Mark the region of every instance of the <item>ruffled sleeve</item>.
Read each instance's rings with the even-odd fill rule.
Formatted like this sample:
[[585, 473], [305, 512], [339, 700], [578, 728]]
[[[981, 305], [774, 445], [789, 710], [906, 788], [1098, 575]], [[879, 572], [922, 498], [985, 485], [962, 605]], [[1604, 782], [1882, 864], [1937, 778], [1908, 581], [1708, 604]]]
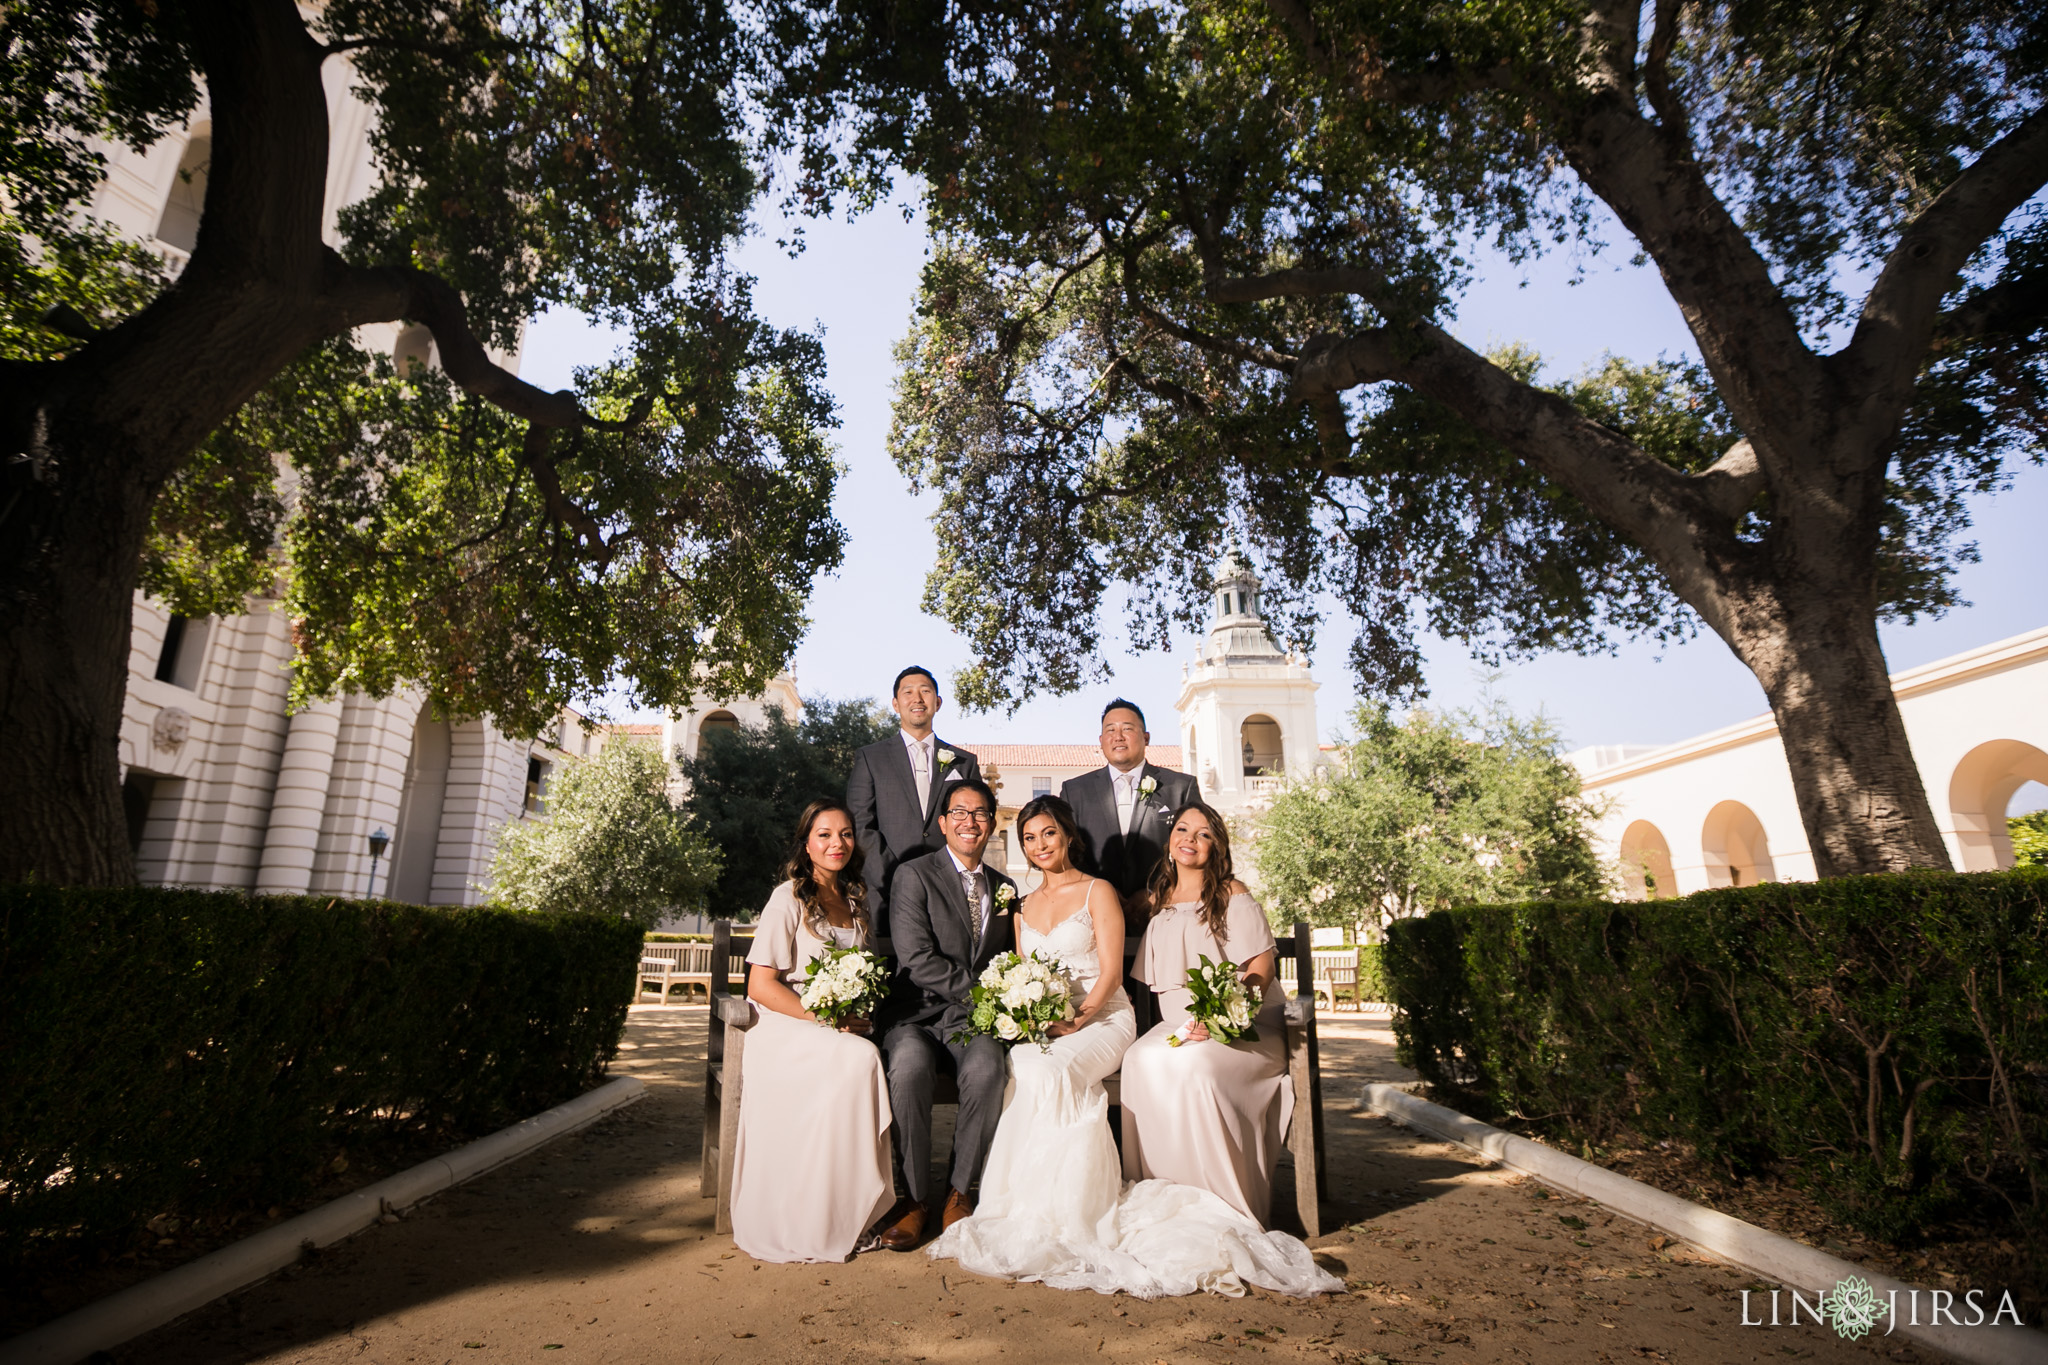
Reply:
[[753, 944], [746, 959], [749, 965], [769, 966], [785, 976], [797, 968], [799, 952], [798, 937], [801, 921], [801, 907], [795, 896], [793, 883], [785, 882], [775, 889], [755, 926]]
[[1277, 949], [1277, 942], [1264, 913], [1257, 901], [1248, 893], [1239, 893], [1233, 897], [1226, 907], [1225, 920], [1227, 939], [1221, 946], [1230, 959], [1241, 966], [1262, 954]]

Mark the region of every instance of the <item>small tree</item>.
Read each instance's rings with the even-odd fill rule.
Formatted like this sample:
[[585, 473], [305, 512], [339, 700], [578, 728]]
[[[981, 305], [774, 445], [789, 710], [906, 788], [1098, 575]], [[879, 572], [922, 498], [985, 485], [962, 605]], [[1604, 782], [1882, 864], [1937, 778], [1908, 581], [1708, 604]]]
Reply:
[[531, 912], [620, 915], [650, 928], [671, 910], [699, 905], [720, 870], [719, 851], [668, 802], [666, 766], [658, 754], [638, 744], [614, 741], [593, 758], [569, 765], [555, 780], [550, 793], [548, 820], [511, 825], [501, 837], [492, 868], [491, 896], [496, 902]]
[[2048, 809], [2009, 819], [2008, 826], [2017, 866], [2048, 866]]
[[713, 915], [749, 919], [759, 911], [778, 882], [798, 816], [810, 801], [824, 796], [844, 797], [856, 750], [891, 734], [894, 722], [868, 698], [841, 702], [822, 700], [809, 706], [801, 722], [791, 722], [779, 708], [770, 708], [765, 724], [707, 733], [698, 756], [675, 755], [691, 789], [683, 807], [722, 853], [723, 869], [707, 897]]
[[1588, 824], [1595, 813], [1581, 795], [1578, 773], [1558, 756], [1558, 735], [1546, 719], [1523, 720], [1497, 704], [1484, 713], [1415, 711], [1398, 724], [1383, 705], [1361, 703], [1352, 714], [1359, 736], [1345, 745], [1333, 770], [1289, 784], [1267, 816], [1254, 853], [1271, 910], [1280, 921], [1306, 920], [1322, 927], [1370, 925], [1459, 903], [1598, 896], [1608, 881], [1591, 844]]

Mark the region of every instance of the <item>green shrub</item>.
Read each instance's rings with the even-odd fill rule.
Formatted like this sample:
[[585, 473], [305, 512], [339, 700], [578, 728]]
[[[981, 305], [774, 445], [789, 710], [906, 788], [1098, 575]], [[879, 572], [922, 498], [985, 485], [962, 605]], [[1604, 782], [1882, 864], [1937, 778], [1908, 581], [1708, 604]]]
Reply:
[[1737, 1168], [1787, 1164], [1834, 1214], [1869, 1234], [1895, 1239], [1966, 1199], [2009, 1210], [2031, 1230], [2048, 1221], [2048, 871], [2023, 869], [1995, 874], [1916, 873], [1709, 891], [1675, 901], [1494, 906], [1445, 911], [1390, 926], [1385, 957], [1402, 1060], [1450, 1097], [1488, 1117], [1545, 1122], [1593, 1142], [1624, 1126], [1651, 1137], [1682, 1138]]
[[599, 1080], [622, 1034], [642, 934], [625, 920], [171, 889], [74, 890], [0, 886], [0, 1136], [0, 1259], [18, 1259], [38, 1236], [61, 1230], [96, 1238], [165, 1212], [197, 1213], [235, 1201], [278, 1202], [303, 1191], [336, 1145], [394, 1131], [453, 1137], [487, 1131], [570, 1098]]
[[1390, 999], [1383, 959], [1384, 944], [1359, 944], [1358, 951], [1358, 980], [1359, 1000], [1367, 1002], [1384, 1002]]

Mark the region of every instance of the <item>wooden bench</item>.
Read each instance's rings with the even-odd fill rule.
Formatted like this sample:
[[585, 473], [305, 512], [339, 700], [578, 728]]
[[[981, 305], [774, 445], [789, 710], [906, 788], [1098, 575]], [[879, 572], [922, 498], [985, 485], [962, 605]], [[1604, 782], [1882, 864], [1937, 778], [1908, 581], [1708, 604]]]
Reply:
[[667, 1003], [673, 986], [704, 989], [708, 1001], [710, 997], [712, 945], [694, 943], [660, 944], [644, 944], [636, 981], [635, 1003], [644, 1003], [650, 983], [657, 987], [659, 1003]]
[[[729, 994], [730, 978], [737, 972], [743, 976], [753, 937], [733, 932], [731, 922], [714, 923], [711, 961], [730, 963], [727, 973], [710, 972], [711, 1013], [707, 1046], [700, 1193], [715, 1199], [714, 1226], [718, 1233], [731, 1232], [730, 1212], [733, 1166], [741, 1093], [740, 1079], [747, 1030], [753, 1025], [752, 1007], [742, 994]], [[1321, 1235], [1320, 1203], [1327, 1195], [1325, 1139], [1313, 992], [1285, 1002], [1287, 1070], [1294, 1100], [1294, 1117], [1286, 1141], [1294, 1160], [1297, 1209], [1307, 1237]], [[1293, 934], [1278, 939], [1279, 956], [1296, 969], [1295, 979], [1315, 980], [1307, 925], [1298, 923]], [[934, 1105], [959, 1103], [954, 1077], [942, 1072], [935, 1085]], [[1104, 1081], [1111, 1105], [1120, 1107], [1119, 1075], [1112, 1075]]]

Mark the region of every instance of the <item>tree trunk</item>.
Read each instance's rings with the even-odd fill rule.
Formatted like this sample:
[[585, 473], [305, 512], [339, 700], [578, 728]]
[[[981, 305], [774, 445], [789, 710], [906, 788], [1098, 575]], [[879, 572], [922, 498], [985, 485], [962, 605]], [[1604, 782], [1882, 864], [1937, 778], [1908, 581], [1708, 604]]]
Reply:
[[10, 825], [0, 844], [0, 885], [35, 880], [59, 885], [108, 886], [133, 882], [133, 864], [122, 800], [118, 742], [126, 690], [133, 598], [148, 504], [118, 459], [70, 460], [51, 458], [37, 476], [30, 461], [15, 463], [0, 503], [0, 699], [0, 787], [9, 794]]
[[1795, 585], [1773, 584], [1771, 609], [1742, 612], [1726, 639], [1763, 686], [1777, 724], [1817, 876], [1829, 877], [1952, 866], [1909, 743], [1876, 632], [1874, 605], [1866, 593], [1801, 578]]

